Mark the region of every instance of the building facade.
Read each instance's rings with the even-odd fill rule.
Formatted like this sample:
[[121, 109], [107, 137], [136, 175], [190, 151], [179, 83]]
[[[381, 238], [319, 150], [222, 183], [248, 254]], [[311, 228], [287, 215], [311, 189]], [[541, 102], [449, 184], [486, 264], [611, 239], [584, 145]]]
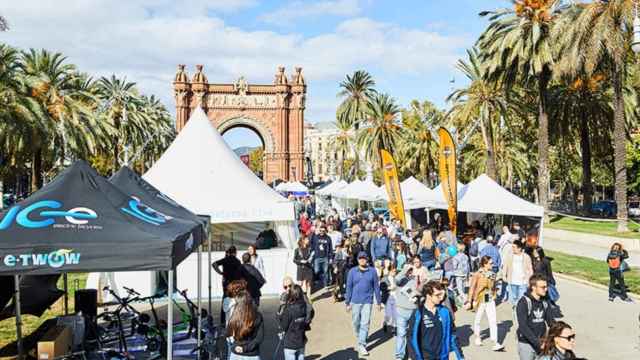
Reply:
[[263, 168], [265, 181], [269, 183], [278, 179], [286, 181], [302, 181], [304, 177], [304, 113], [307, 87], [300, 67], [296, 67], [293, 75], [289, 78], [285, 73], [285, 67], [278, 67], [273, 84], [250, 84], [241, 76], [235, 83], [221, 84], [210, 83], [204, 73], [202, 65], [197, 65], [195, 75], [190, 80], [184, 65], [179, 65], [173, 84], [176, 106], [176, 127], [179, 132], [185, 125], [193, 109], [201, 107], [221, 134], [236, 127], [244, 127], [255, 131], [261, 138], [264, 148]]

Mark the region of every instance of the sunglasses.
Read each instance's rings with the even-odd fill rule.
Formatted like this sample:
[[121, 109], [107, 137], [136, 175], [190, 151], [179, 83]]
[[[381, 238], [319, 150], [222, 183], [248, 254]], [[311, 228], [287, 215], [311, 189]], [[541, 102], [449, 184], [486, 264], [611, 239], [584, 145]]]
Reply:
[[574, 341], [576, 337], [576, 336], [577, 335], [574, 334], [570, 335], [566, 337], [561, 336], [557, 336], [557, 337], [565, 339], [568, 341]]

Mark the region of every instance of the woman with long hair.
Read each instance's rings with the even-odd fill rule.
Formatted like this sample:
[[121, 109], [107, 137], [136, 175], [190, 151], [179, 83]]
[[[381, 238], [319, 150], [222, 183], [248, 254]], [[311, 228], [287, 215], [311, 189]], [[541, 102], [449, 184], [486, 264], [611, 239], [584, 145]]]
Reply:
[[609, 268], [610, 281], [609, 284], [609, 301], [613, 301], [618, 293], [623, 301], [632, 302], [632, 300], [628, 297], [623, 273], [627, 270], [625, 259], [629, 258], [628, 252], [623, 248], [622, 244], [616, 242], [612, 245], [609, 253], [607, 257], [607, 261]]
[[[223, 300], [222, 305], [222, 309], [224, 313], [225, 317], [225, 326], [227, 326], [233, 314], [235, 307], [241, 302], [247, 299], [251, 299], [247, 289], [247, 282], [244, 280], [235, 280], [230, 283], [227, 287], [226, 291], [227, 295]], [[226, 340], [227, 348], [227, 354], [231, 353], [232, 338], [228, 337]]]
[[298, 242], [298, 248], [294, 252], [294, 262], [297, 266], [297, 280], [301, 285], [302, 288], [308, 296], [310, 296], [311, 290], [311, 285], [313, 281], [313, 251], [311, 250], [309, 238], [303, 234]]
[[544, 250], [540, 247], [534, 247], [527, 251], [531, 258], [532, 262], [533, 272], [538, 273], [543, 275], [547, 278], [548, 290], [548, 296], [549, 300], [555, 304], [558, 300], [560, 296], [556, 288], [556, 282], [553, 273], [551, 265], [551, 258], [546, 257]]
[[496, 289], [495, 285], [496, 279], [496, 275], [492, 270], [493, 262], [490, 256], [484, 256], [480, 259], [479, 270], [471, 277], [468, 296], [468, 303], [464, 305], [469, 309], [476, 309], [476, 313], [474, 323], [475, 344], [479, 346], [483, 344], [480, 335], [480, 323], [485, 312], [489, 323], [490, 338], [494, 343], [492, 350], [497, 351], [504, 349], [503, 345], [498, 342], [498, 330], [497, 325], [495, 300], [496, 296]]
[[436, 263], [436, 248], [435, 243], [433, 239], [431, 230], [425, 229], [423, 232], [422, 237], [420, 241], [418, 246], [417, 253], [422, 261], [424, 266], [430, 271], [434, 270]]
[[557, 321], [552, 324], [547, 331], [547, 334], [543, 337], [541, 347], [541, 353], [535, 360], [564, 360], [575, 359], [576, 357], [574, 353], [575, 341], [575, 333], [571, 327], [566, 323], [562, 321]]
[[284, 333], [283, 340], [284, 356], [285, 360], [304, 360], [305, 348], [307, 338], [305, 334], [309, 329], [309, 324], [310, 320], [308, 317], [309, 309], [307, 309], [308, 305], [304, 298], [304, 294], [300, 286], [294, 284], [289, 291], [282, 313], [278, 314], [278, 319], [281, 333]]
[[260, 272], [263, 277], [266, 276], [265, 271], [263, 259], [257, 253], [257, 249], [256, 245], [252, 244], [248, 246], [248, 253], [251, 257], [250, 263]]
[[236, 306], [227, 326], [227, 334], [231, 341], [231, 350], [229, 360], [261, 360], [260, 353], [260, 346], [264, 339], [264, 325], [262, 316], [248, 295], [246, 295], [244, 301], [240, 301]]
[[393, 262], [396, 269], [402, 269], [409, 259], [409, 253], [407, 249], [407, 245], [404, 241], [400, 240], [395, 242], [392, 253]]

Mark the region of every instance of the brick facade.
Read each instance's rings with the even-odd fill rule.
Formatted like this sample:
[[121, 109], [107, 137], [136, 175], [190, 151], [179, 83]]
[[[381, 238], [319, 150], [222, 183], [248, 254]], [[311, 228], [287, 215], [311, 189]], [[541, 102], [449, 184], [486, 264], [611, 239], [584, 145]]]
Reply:
[[233, 84], [210, 84], [204, 74], [202, 65], [197, 65], [195, 74], [190, 81], [183, 65], [179, 65], [173, 84], [176, 103], [176, 127], [179, 132], [187, 122], [191, 112], [196, 106], [201, 106], [221, 134], [235, 127], [247, 127], [259, 134], [264, 144], [264, 180], [268, 183], [277, 179], [289, 181], [302, 181], [304, 177], [304, 114], [306, 94], [306, 86], [301, 67], [297, 67], [289, 80], [286, 75], [284, 67], [279, 67], [275, 76], [274, 83], [270, 85], [260, 85], [248, 84], [242, 76]]

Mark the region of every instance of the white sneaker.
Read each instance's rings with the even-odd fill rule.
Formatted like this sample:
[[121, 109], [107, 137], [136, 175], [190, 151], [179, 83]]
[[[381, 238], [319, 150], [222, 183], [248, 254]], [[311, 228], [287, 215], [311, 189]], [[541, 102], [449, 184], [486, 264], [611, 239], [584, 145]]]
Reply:
[[500, 351], [504, 350], [504, 345], [502, 344], [497, 343], [492, 347], [492, 351]]
[[476, 337], [475, 340], [475, 342], [474, 342], [476, 346], [480, 346], [482, 345], [482, 341], [480, 337]]
[[365, 346], [361, 345], [359, 345], [358, 348], [358, 354], [361, 356], [368, 356], [369, 354]]

